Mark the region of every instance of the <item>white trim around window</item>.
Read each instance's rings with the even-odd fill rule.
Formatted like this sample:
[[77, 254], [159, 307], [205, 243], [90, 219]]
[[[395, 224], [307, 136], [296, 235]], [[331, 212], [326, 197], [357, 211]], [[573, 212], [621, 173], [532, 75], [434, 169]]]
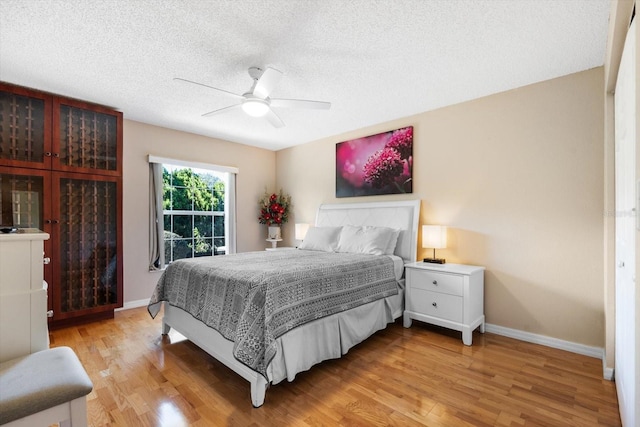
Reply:
[[235, 174], [239, 174], [239, 169], [235, 167], [218, 165], [188, 161], [181, 160], [169, 158], [165, 158], [157, 156], [152, 155], [148, 155], [148, 162], [150, 163], [169, 164], [177, 166], [181, 166], [189, 168], [198, 169], [203, 169], [215, 171], [219, 172], [223, 172]]

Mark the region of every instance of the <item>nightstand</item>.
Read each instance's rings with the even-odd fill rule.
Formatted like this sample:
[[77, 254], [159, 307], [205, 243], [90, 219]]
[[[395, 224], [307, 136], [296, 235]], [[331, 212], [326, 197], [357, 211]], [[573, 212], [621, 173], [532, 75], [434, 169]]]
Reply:
[[421, 262], [416, 262], [405, 265], [406, 288], [405, 297], [405, 309], [403, 317], [403, 325], [407, 328], [411, 326], [413, 319], [422, 321], [462, 332], [462, 340], [465, 345], [472, 345], [472, 332], [480, 326], [480, 332], [484, 333], [485, 322], [484, 309], [484, 267], [458, 264], [432, 264]]
[[267, 251], [284, 250], [294, 250], [298, 248], [292, 247], [268, 247], [264, 249]]

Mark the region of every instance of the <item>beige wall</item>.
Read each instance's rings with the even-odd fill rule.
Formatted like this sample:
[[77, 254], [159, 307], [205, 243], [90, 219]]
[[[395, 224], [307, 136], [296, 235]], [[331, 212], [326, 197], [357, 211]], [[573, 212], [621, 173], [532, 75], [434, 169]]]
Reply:
[[[348, 202], [421, 198], [421, 223], [448, 224], [450, 247], [437, 253], [449, 261], [486, 266], [485, 283], [485, 312], [488, 323], [592, 346], [604, 347], [603, 276], [603, 163], [604, 103], [603, 67], [360, 130], [277, 152], [277, 185], [293, 196], [294, 205], [293, 222], [313, 222], [316, 208], [322, 202]], [[335, 143], [401, 127], [414, 125], [414, 191], [413, 195], [335, 199]], [[286, 244], [292, 244], [293, 225], [285, 227]], [[427, 250], [419, 248], [418, 258], [428, 256]]]
[[149, 236], [148, 213], [149, 209], [149, 169], [146, 157], [150, 154], [162, 157], [236, 167], [240, 170], [237, 179], [237, 252], [263, 249], [266, 243], [264, 226], [257, 223], [257, 201], [267, 187], [270, 191], [275, 188], [275, 152], [131, 121], [124, 120], [123, 194], [124, 278], [124, 304], [149, 298], [159, 277], [159, 272], [148, 272]]

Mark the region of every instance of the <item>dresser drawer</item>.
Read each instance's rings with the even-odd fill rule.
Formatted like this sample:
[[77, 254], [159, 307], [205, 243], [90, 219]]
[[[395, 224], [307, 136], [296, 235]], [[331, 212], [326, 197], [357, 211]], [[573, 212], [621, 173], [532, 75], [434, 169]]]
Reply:
[[461, 323], [463, 319], [463, 297], [436, 292], [426, 291], [421, 289], [411, 288], [411, 296], [408, 309], [414, 312], [456, 322]]
[[423, 270], [408, 269], [407, 273], [408, 281], [411, 287], [424, 290], [444, 293], [453, 295], [462, 296], [464, 279], [463, 276]]

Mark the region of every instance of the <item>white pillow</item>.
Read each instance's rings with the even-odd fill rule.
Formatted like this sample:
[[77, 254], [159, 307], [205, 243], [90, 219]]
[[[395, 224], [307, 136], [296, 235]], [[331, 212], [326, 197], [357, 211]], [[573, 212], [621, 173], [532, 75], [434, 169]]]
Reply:
[[[344, 226], [340, 234], [340, 238], [338, 244], [337, 252], [362, 253], [376, 255], [386, 255], [390, 249], [392, 237], [395, 235], [395, 240], [397, 241], [397, 232], [391, 228], [383, 227], [362, 226], [364, 227]], [[395, 241], [394, 241], [392, 250], [395, 250]]]
[[303, 241], [299, 247], [300, 249], [331, 252], [335, 252], [338, 244], [338, 240], [342, 227], [310, 227]]
[[385, 254], [390, 255], [394, 255], [396, 246], [397, 246], [397, 242], [399, 237], [400, 231], [399, 229], [391, 229], [392, 231], [389, 242], [385, 251]]

